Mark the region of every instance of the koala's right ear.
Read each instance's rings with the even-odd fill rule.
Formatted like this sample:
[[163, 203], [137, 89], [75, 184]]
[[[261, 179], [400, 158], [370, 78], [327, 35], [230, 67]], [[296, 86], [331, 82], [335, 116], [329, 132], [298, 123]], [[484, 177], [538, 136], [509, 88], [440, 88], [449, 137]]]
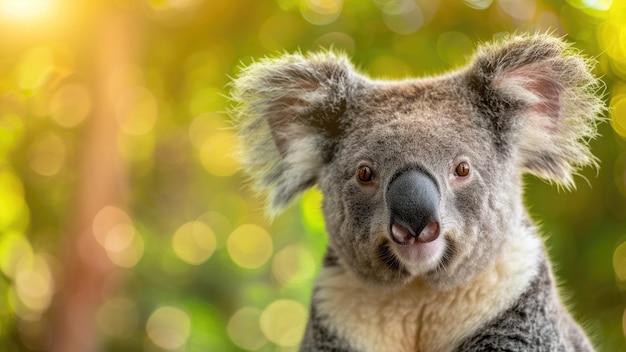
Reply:
[[592, 63], [561, 39], [543, 34], [510, 36], [479, 48], [470, 69], [470, 87], [477, 93], [476, 104], [490, 123], [496, 144], [503, 149], [514, 148], [521, 167], [538, 176], [569, 188], [575, 186], [572, 176], [580, 167], [597, 164], [596, 159], [589, 150], [588, 141], [597, 135], [596, 125], [604, 109], [604, 104], [598, 94], [601, 84], [592, 74]]
[[361, 79], [354, 71], [346, 57], [330, 52], [306, 55], [288, 54], [278, 58], [267, 58], [244, 68], [238, 78], [234, 80], [231, 98], [235, 104], [231, 112], [239, 134], [243, 167], [252, 177], [258, 191], [267, 192], [271, 214], [281, 210], [300, 192], [316, 183], [321, 168], [332, 159], [337, 139], [342, 134], [341, 119], [346, 110], [351, 91]]

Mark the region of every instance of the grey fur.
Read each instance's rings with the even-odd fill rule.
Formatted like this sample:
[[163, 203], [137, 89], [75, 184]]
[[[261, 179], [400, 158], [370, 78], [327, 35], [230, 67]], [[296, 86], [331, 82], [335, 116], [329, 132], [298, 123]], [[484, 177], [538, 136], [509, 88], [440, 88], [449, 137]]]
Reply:
[[574, 351], [589, 351], [593, 349], [578, 326], [571, 319], [560, 304], [554, 300], [555, 291], [553, 285], [553, 280], [546, 262], [544, 262], [538, 275], [527, 290], [512, 307], [502, 313], [495, 319], [487, 323], [471, 336], [467, 337], [454, 351], [460, 352], [501, 351], [555, 352]]
[[[232, 114], [240, 136], [244, 168], [252, 177], [258, 190], [268, 194], [270, 212], [275, 213], [288, 204], [297, 194], [316, 183], [324, 195], [323, 208], [330, 243], [323, 270], [353, 274], [370, 290], [400, 290], [416, 280], [423, 280], [431, 287], [443, 292], [464, 286], [508, 257], [506, 251], [517, 238], [539, 238], [523, 206], [521, 174], [526, 171], [570, 189], [573, 185], [572, 175], [580, 167], [597, 164], [586, 143], [597, 134], [595, 126], [604, 107], [596, 94], [600, 83], [592, 76], [590, 63], [562, 40], [546, 35], [521, 35], [480, 46], [469, 66], [442, 76], [401, 81], [377, 81], [358, 73], [344, 56], [329, 51], [310, 55], [290, 54], [262, 60], [243, 69], [233, 85], [232, 98], [235, 104]], [[478, 350], [591, 350], [591, 345], [560, 303], [545, 254], [528, 263], [528, 273], [534, 275], [516, 301], [493, 318], [465, 330], [461, 341], [451, 341], [443, 350], [473, 351]], [[408, 168], [423, 170], [432, 175], [441, 194], [439, 207], [442, 250], [424, 260], [401, 257], [404, 249], [392, 242], [385, 192], [394, 174]], [[342, 324], [320, 310], [322, 292], [334, 292], [319, 282], [313, 295], [310, 320], [301, 351], [354, 351], [359, 342], [351, 340]], [[365, 162], [374, 171], [375, 180], [365, 185], [356, 181], [356, 169]], [[473, 170], [468, 177], [457, 177], [454, 166], [467, 161]]]

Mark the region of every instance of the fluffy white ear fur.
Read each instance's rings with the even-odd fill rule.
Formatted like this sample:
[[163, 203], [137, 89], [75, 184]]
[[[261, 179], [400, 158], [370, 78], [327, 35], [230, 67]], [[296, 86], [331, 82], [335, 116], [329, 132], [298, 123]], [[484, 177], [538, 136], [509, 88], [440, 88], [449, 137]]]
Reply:
[[239, 76], [233, 83], [231, 98], [235, 104], [231, 113], [240, 136], [241, 154], [240, 158], [246, 171], [253, 176], [253, 181], [257, 190], [268, 195], [270, 215], [274, 215], [288, 204], [297, 194], [315, 183], [326, 160], [331, 157], [333, 140], [339, 133], [339, 121], [345, 110], [351, 84], [355, 78], [352, 66], [345, 56], [331, 52], [324, 52], [310, 55], [288, 54], [275, 58], [267, 58], [244, 68]]
[[517, 118], [513, 125], [511, 137], [516, 148], [520, 166], [540, 177], [568, 188], [575, 187], [572, 175], [581, 167], [589, 165], [597, 166], [596, 158], [590, 152], [588, 142], [596, 136], [596, 125], [599, 115], [604, 111], [604, 105], [598, 95], [600, 83], [591, 73], [592, 63], [563, 41], [548, 35], [508, 37], [502, 41], [486, 45], [479, 49], [475, 64], [482, 66], [478, 71], [489, 76], [488, 81], [493, 91], [519, 106], [513, 116], [502, 116], [501, 118]]

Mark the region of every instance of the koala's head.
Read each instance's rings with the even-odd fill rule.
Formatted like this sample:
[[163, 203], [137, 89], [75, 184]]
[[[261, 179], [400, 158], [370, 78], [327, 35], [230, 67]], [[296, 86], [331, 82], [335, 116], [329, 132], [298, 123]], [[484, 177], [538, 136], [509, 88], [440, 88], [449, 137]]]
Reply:
[[585, 143], [596, 134], [595, 122], [603, 107], [596, 95], [597, 81], [591, 74], [589, 63], [561, 40], [545, 35], [511, 37], [480, 47], [469, 65], [460, 70], [439, 77], [398, 81], [376, 81], [356, 72], [344, 56], [330, 52], [306, 55], [294, 54], [260, 61], [245, 68], [234, 84], [232, 97], [237, 104], [233, 114], [240, 136], [244, 165], [260, 190], [267, 192], [271, 211], [283, 208], [300, 192], [317, 183], [323, 195], [323, 208], [331, 249], [342, 263], [364, 281], [389, 286], [420, 277], [434, 284], [448, 286], [467, 280], [496, 257], [503, 245], [526, 224], [521, 198], [521, 173], [528, 172], [566, 187], [573, 186], [572, 173], [582, 166], [596, 163]]

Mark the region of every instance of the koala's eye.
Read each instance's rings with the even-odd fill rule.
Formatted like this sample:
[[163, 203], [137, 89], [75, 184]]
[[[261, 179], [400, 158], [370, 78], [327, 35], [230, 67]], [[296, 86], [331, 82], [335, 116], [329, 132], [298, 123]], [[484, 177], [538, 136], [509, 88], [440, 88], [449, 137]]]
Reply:
[[469, 175], [470, 171], [470, 165], [466, 162], [460, 162], [462, 163], [458, 164], [455, 170], [455, 174], [460, 177], [465, 177]]
[[374, 179], [374, 173], [372, 169], [372, 168], [367, 165], [360, 165], [357, 171], [357, 178], [360, 183], [368, 183], [373, 181]]

